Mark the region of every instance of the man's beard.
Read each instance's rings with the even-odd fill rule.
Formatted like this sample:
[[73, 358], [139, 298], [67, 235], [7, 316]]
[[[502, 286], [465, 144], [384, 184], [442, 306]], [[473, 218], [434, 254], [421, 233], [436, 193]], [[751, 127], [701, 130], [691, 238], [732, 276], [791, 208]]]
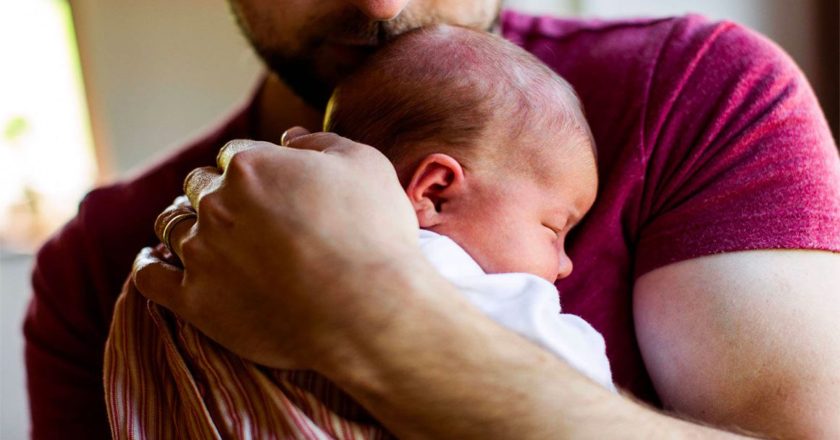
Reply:
[[[306, 25], [303, 29], [314, 29], [313, 33], [297, 35], [297, 46], [293, 48], [282, 47], [270, 41], [262, 41], [250, 33], [243, 17], [234, 9], [234, 14], [241, 29], [267, 67], [272, 71], [298, 96], [308, 105], [320, 110], [324, 109], [335, 86], [352, 72], [376, 49], [403, 33], [416, 28], [444, 21], [425, 10], [423, 16], [412, 15], [410, 11], [404, 11], [395, 19], [388, 21], [373, 21], [355, 8], [349, 8], [340, 12], [320, 18]], [[353, 54], [340, 61], [331, 57], [329, 45], [342, 42], [353, 42], [362, 46], [345, 48]], [[270, 34], [274, 27], [271, 23], [256, 23], [263, 28], [261, 32]], [[495, 12], [496, 21], [491, 24], [491, 29], [497, 25], [499, 5]]]
[[[323, 109], [336, 85], [356, 69], [376, 49], [401, 34], [424, 24], [404, 14], [391, 21], [372, 21], [356, 9], [348, 9], [339, 14], [324, 17], [307, 25], [305, 29], [330, 29], [317, 34], [299, 35], [298, 46], [293, 49], [273, 46], [269, 42], [259, 41], [250, 34], [237, 15], [241, 28], [264, 63], [274, 73], [297, 95], [313, 108]], [[340, 43], [352, 42], [360, 46], [344, 47], [350, 53], [340, 60], [332, 56], [329, 46]]]

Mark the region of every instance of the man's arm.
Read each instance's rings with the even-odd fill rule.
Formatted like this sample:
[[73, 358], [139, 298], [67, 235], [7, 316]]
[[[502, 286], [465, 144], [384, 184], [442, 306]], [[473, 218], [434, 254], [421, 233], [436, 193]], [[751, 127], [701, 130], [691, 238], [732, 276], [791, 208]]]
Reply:
[[[549, 438], [737, 438], [733, 434], [666, 416], [627, 397], [610, 392], [586, 378], [563, 361], [499, 326], [462, 300], [455, 290], [431, 269], [415, 265], [413, 269], [382, 275], [393, 287], [384, 294], [400, 296], [412, 303], [394, 321], [355, 347], [345, 345], [341, 355], [321, 365], [321, 371], [338, 383], [374, 414], [382, 423], [402, 438], [513, 438], [526, 439]], [[417, 302], [419, 296], [429, 300]]]
[[777, 250], [737, 252], [694, 259], [662, 267], [638, 278], [634, 294], [634, 314], [638, 339], [647, 366], [658, 393], [667, 407], [692, 418], [723, 426], [736, 426], [767, 435], [783, 438], [840, 438], [840, 336], [837, 332], [837, 320], [840, 315], [840, 255], [816, 251]]
[[[219, 156], [220, 171], [199, 168], [188, 177], [184, 187], [198, 215], [198, 222], [184, 221], [172, 229], [170, 244], [183, 263], [183, 270], [163, 262], [150, 249], [138, 255], [133, 278], [140, 292], [171, 310], [235, 353], [266, 366], [314, 369], [336, 381], [401, 438], [533, 438], [696, 437], [728, 434], [665, 416], [600, 387], [558, 359], [482, 315], [435, 272], [417, 247], [415, 218], [389, 162], [377, 151], [331, 134], [316, 134], [289, 140], [291, 146], [324, 153], [284, 148], [265, 143], [244, 141], [228, 143]], [[164, 214], [155, 225], [159, 235], [168, 220]]]
[[[39, 251], [32, 276], [33, 295], [24, 321], [25, 353], [28, 392], [31, 420], [31, 438], [36, 439], [57, 439], [72, 438], [105, 439], [110, 437], [102, 390], [102, 359], [101, 350], [107, 330], [107, 323], [103, 322], [101, 290], [103, 284], [101, 266], [103, 260], [92, 249], [80, 216], [73, 220]], [[82, 203], [82, 211], [86, 210], [86, 204]]]

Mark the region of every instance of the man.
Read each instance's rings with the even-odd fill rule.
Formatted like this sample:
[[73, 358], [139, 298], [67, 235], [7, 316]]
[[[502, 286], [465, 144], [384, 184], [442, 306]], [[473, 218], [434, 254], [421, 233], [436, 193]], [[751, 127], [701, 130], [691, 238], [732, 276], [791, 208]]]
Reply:
[[[581, 94], [599, 147], [600, 193], [594, 209], [568, 241], [575, 271], [560, 284], [565, 309], [583, 316], [604, 333], [618, 386], [691, 419], [730, 429], [784, 437], [838, 437], [840, 343], [831, 331], [840, 308], [840, 255], [840, 226], [840, 163], [824, 120], [806, 83], [791, 62], [768, 42], [731, 24], [709, 24], [698, 18], [592, 23], [534, 18], [509, 13], [502, 16], [502, 32], [560, 72]], [[263, 143], [235, 142], [226, 146], [217, 163], [226, 173], [206, 168], [190, 173], [184, 188], [198, 212], [198, 221], [169, 222], [182, 211], [172, 209], [159, 218], [155, 229], [184, 263], [183, 272], [147, 249], [136, 260], [134, 278], [139, 288], [238, 354], [270, 366], [313, 368], [340, 384], [396, 434], [407, 437], [596, 437], [710, 434], [714, 431], [648, 410], [629, 399], [603, 393], [567, 366], [503, 330], [460, 301], [417, 254], [411, 213], [387, 161], [366, 146], [299, 128], [287, 133], [286, 143], [302, 152]], [[487, 28], [495, 22], [497, 1], [355, 1], [283, 2], [240, 0], [232, 4], [245, 32], [272, 71], [250, 106], [222, 129], [129, 182], [94, 191], [81, 205], [79, 215], [40, 252], [33, 278], [35, 293], [25, 327], [34, 437], [107, 437], [101, 394], [101, 350], [114, 301], [137, 249], [158, 241], [147, 227], [178, 192], [178, 184], [193, 167], [211, 164], [217, 148], [232, 138], [278, 139], [292, 124], [317, 129], [329, 88], [381, 41], [412, 27], [438, 21]]]

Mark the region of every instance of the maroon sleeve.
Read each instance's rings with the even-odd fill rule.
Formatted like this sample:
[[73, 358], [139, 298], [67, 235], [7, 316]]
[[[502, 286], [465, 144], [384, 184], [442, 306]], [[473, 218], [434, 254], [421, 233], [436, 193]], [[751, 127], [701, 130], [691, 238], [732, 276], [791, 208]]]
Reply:
[[38, 439], [79, 438], [95, 439], [108, 438], [110, 434], [103, 404], [101, 379], [102, 359], [101, 351], [106, 337], [110, 318], [109, 304], [103, 300], [102, 257], [96, 245], [86, 233], [82, 213], [49, 242], [39, 252], [32, 278], [33, 292], [24, 327], [26, 340], [25, 353], [32, 424], [32, 437]]
[[636, 276], [670, 263], [710, 254], [755, 249], [801, 248], [840, 251], [840, 159], [823, 114], [807, 81], [787, 55], [765, 38], [732, 23], [703, 24], [698, 30], [697, 20], [685, 20], [676, 26], [659, 56], [644, 117], [644, 152], [641, 159], [648, 162], [640, 206], [640, 231], [637, 252]]

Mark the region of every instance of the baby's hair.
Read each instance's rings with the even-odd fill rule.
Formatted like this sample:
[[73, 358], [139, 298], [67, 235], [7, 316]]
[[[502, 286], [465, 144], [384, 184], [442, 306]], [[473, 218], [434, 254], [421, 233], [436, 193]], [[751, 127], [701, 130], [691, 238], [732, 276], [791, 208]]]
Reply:
[[[543, 126], [568, 136], [571, 143], [593, 149], [594, 141], [577, 95], [567, 82], [528, 52], [493, 34], [464, 28], [440, 25], [408, 32], [382, 48], [337, 87], [327, 108], [323, 129], [378, 148], [395, 164], [411, 165], [429, 153], [445, 152], [462, 161], [469, 159], [479, 143], [492, 144], [493, 148], [480, 148], [481, 157], [504, 157], [507, 152], [494, 147], [508, 145], [531, 123], [541, 120]], [[511, 128], [508, 133], [487, 133], [494, 122]]]

